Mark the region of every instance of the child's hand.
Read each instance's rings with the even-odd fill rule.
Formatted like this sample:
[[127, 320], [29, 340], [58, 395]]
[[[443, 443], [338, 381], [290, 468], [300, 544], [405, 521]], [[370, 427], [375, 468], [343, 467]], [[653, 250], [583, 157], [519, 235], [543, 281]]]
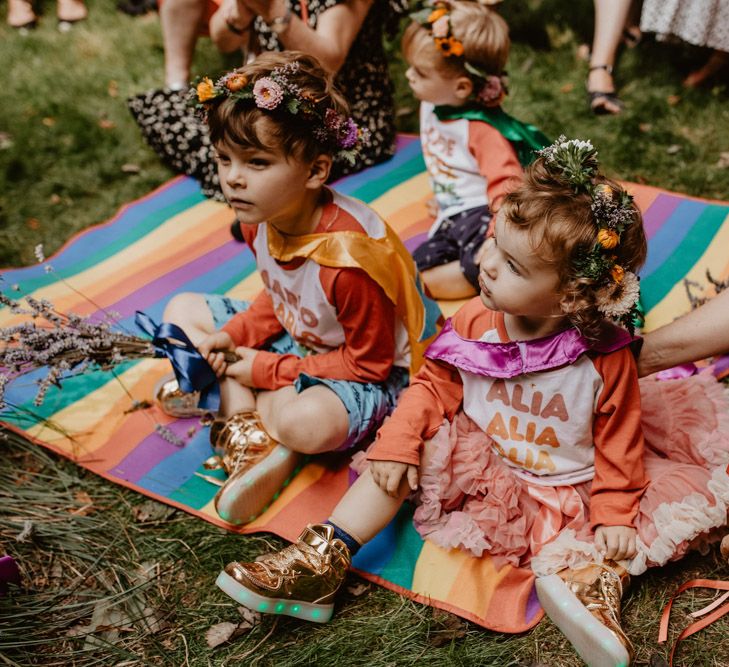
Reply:
[[198, 350], [207, 361], [219, 379], [225, 375], [227, 364], [223, 351], [232, 350], [234, 346], [231, 336], [227, 332], [221, 331], [216, 331], [205, 338], [198, 346]]
[[393, 497], [397, 497], [401, 482], [405, 475], [408, 482], [409, 488], [413, 491], [417, 490], [418, 484], [418, 468], [414, 465], [390, 461], [370, 461], [370, 471], [375, 482], [384, 492]]
[[253, 383], [252, 375], [253, 361], [257, 353], [256, 349], [245, 347], [238, 347], [234, 350], [241, 359], [227, 366], [226, 376], [235, 380], [242, 385], [251, 387]]
[[426, 202], [426, 208], [428, 215], [434, 218], [438, 216], [439, 212], [439, 208], [437, 200], [435, 197], [430, 197]]
[[630, 526], [599, 526], [595, 531], [595, 545], [605, 558], [615, 560], [629, 559], [637, 556], [636, 543], [636, 537], [637, 533], [636, 529]]

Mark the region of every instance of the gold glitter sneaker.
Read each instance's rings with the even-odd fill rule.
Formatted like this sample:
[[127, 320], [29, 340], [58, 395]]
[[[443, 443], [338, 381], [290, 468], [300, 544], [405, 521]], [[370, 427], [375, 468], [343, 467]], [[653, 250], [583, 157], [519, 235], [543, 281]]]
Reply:
[[281, 614], [319, 623], [326, 623], [332, 618], [335, 595], [345, 578], [352, 559], [347, 546], [340, 540], [334, 537], [334, 528], [326, 524], [311, 524], [304, 529], [297, 542], [276, 553], [265, 556], [254, 562], [245, 563], [231, 562], [221, 571], [216, 581], [217, 586], [238, 603], [252, 610], [264, 613]]
[[594, 564], [575, 570], [564, 570], [556, 574], [536, 579], [536, 588], [540, 603], [549, 617], [568, 639], [582, 659], [591, 667], [625, 667], [631, 663], [634, 651], [630, 641], [622, 628], [620, 610], [623, 593], [630, 580], [627, 572], [622, 566], [607, 560], [603, 565]]
[[210, 439], [217, 456], [205, 463], [207, 468], [221, 467], [230, 475], [214, 498], [214, 505], [220, 517], [230, 523], [238, 525], [251, 522], [274, 500], [296, 471], [302, 456], [277, 442], [264, 430], [257, 412], [247, 411], [233, 416], [226, 421], [217, 420], [211, 425]]
[[174, 373], [170, 373], [159, 380], [154, 389], [154, 395], [158, 404], [164, 413], [170, 416], [178, 418], [183, 418], [200, 417], [206, 414], [206, 411], [198, 407], [199, 397], [199, 392], [188, 393], [181, 391]]

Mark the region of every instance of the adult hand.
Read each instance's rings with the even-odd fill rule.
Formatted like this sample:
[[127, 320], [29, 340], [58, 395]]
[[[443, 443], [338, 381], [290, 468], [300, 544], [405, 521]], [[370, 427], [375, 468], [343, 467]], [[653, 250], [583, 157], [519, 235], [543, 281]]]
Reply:
[[253, 361], [258, 351], [255, 349], [247, 347], [238, 347], [234, 349], [240, 359], [234, 363], [228, 365], [225, 375], [235, 380], [242, 385], [251, 387], [253, 384], [252, 375]]
[[230, 335], [224, 331], [217, 331], [207, 336], [197, 347], [200, 353], [206, 359], [218, 378], [222, 378], [225, 374], [227, 366], [224, 353], [225, 351], [234, 349], [234, 344]]
[[265, 22], [270, 23], [274, 17], [281, 17], [285, 15], [287, 10], [287, 5], [285, 0], [237, 0], [245, 5], [245, 6], [252, 14], [261, 16]]
[[599, 526], [595, 531], [595, 545], [605, 558], [612, 560], [630, 559], [637, 555], [636, 544], [636, 537], [637, 533], [636, 529], [631, 526]]
[[401, 482], [404, 476], [407, 478], [409, 488], [413, 491], [417, 490], [418, 486], [418, 467], [411, 464], [389, 461], [370, 461], [370, 471], [374, 481], [384, 492], [393, 497], [398, 497]]
[[225, 19], [226, 23], [235, 27], [239, 30], [244, 30], [249, 26], [255, 15], [255, 13], [248, 8], [243, 0], [223, 0], [218, 11], [222, 12]]

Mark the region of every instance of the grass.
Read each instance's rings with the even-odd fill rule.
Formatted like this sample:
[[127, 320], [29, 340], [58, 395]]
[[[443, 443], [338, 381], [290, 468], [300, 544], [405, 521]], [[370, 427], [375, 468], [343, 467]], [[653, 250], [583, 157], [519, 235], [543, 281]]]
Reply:
[[[242, 621], [238, 611], [211, 585], [216, 572], [231, 559], [253, 557], [282, 543], [268, 536], [232, 537], [215, 527], [122, 489], [10, 435], [0, 454], [0, 552], [9, 551], [21, 563], [26, 587], [0, 599], [0, 663], [12, 665], [342, 665], [543, 665], [572, 667], [581, 664], [563, 638], [547, 621], [520, 637], [492, 633], [374, 586], [361, 595], [343, 593], [333, 623], [317, 628], [288, 619], [267, 618], [235, 640], [210, 650], [204, 635], [214, 623]], [[125, 97], [160, 83], [163, 50], [156, 16], [134, 19], [115, 12], [112, 3], [89, 0], [90, 20], [60, 36], [49, 13], [38, 30], [25, 39], [2, 25], [0, 31], [0, 180], [0, 266], [33, 263], [33, 246], [43, 242], [48, 255], [81, 229], [109, 218], [122, 204], [143, 195], [172, 176], [143, 143], [124, 104]], [[510, 64], [511, 94], [507, 110], [556, 136], [559, 132], [593, 139], [609, 174], [710, 198], [729, 198], [729, 169], [717, 166], [722, 153], [729, 151], [729, 113], [726, 82], [704, 90], [684, 92], [679, 81], [707, 54], [690, 48], [647, 43], [622, 55], [617, 74], [627, 112], [616, 118], [596, 118], [587, 111], [584, 83], [587, 65], [575, 57], [578, 44], [590, 36], [590, 1], [509, 0], [504, 9], [516, 37]], [[638, 648], [638, 665], [667, 656], [667, 649], [655, 645], [660, 610], [678, 585], [689, 578], [727, 578], [716, 550], [646, 574], [629, 595], [625, 610], [627, 627]], [[682, 643], [677, 665], [729, 665], [725, 620]], [[392, 50], [401, 129], [416, 131], [416, 105], [408, 93], [395, 45]], [[196, 73], [220, 72], [226, 62], [203, 41], [196, 55]], [[672, 638], [688, 623], [687, 610], [699, 607], [706, 593], [685, 594], [674, 613]]]

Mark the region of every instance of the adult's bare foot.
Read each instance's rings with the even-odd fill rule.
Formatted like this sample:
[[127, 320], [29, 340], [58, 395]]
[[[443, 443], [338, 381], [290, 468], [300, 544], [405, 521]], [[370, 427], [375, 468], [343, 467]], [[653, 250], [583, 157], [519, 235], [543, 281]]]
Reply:
[[37, 20], [37, 17], [35, 13], [31, 2], [27, 0], [8, 0], [8, 5], [7, 24], [12, 27], [17, 29], [34, 27]]
[[683, 81], [683, 86], [689, 88], [694, 88], [705, 84], [729, 64], [729, 53], [723, 51], [715, 50], [704, 65], [699, 69], [689, 74]]
[[88, 15], [88, 11], [83, 1], [81, 0], [58, 0], [57, 5], [57, 17], [59, 22], [74, 23], [85, 19]]
[[589, 70], [587, 82], [587, 89], [590, 100], [590, 107], [594, 114], [611, 114], [613, 115], [621, 113], [623, 109], [623, 104], [618, 98], [616, 93], [612, 74], [612, 67], [608, 65], [592, 65]]

